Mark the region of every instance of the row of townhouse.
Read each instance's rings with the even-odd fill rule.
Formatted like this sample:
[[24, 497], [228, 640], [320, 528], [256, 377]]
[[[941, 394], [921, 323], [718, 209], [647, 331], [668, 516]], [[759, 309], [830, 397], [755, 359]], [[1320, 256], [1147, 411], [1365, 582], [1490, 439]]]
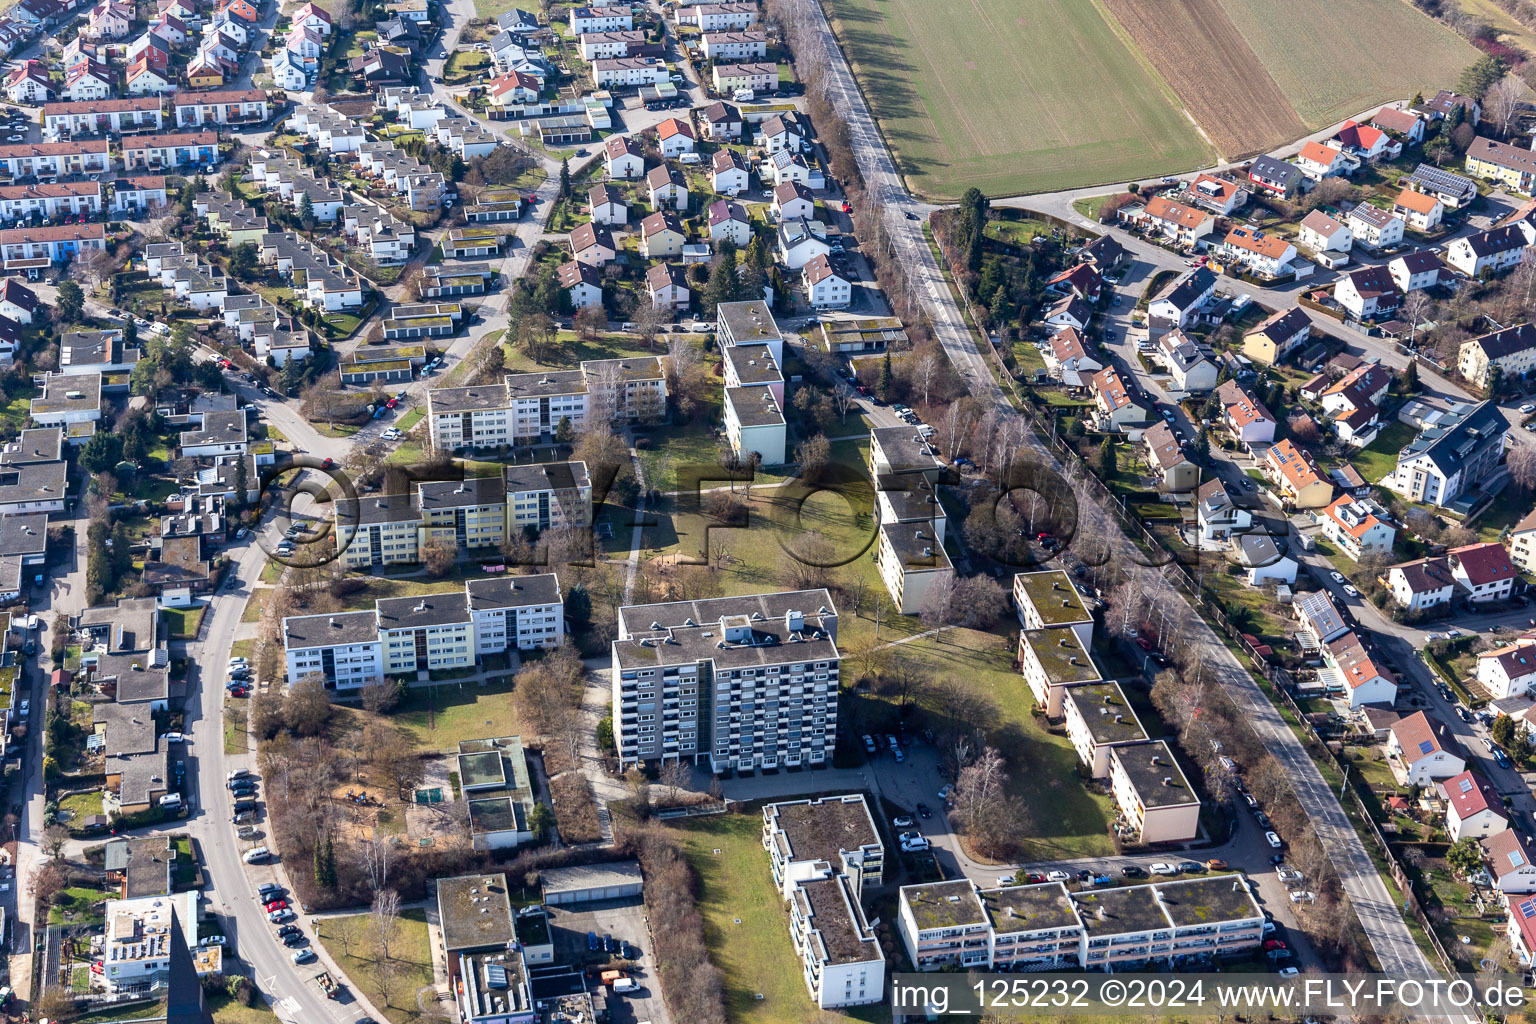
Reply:
[[362, 279], [353, 271], [305, 238], [292, 232], [277, 232], [263, 235], [260, 245], [260, 257], [263, 264], [273, 266], [292, 281], [295, 294], [311, 307], [327, 313], [358, 308], [363, 304], [364, 285]]
[[[235, 332], [241, 344], [250, 347], [257, 358], [281, 367], [291, 360], [306, 360], [315, 350], [310, 332], [259, 294], [230, 294], [223, 272], [195, 255], [185, 254], [183, 242], [150, 243], [144, 250], [145, 266], [152, 279], [201, 310], [221, 314], [226, 328]], [[205, 219], [213, 230], [229, 240], [231, 245], [258, 244], [267, 233], [265, 217], [258, 217], [240, 200], [223, 198], [216, 193], [202, 193], [194, 204], [194, 214]]]
[[217, 137], [212, 131], [186, 133], [130, 136], [120, 140], [118, 153], [114, 155], [107, 140], [83, 140], [47, 143], [28, 143], [0, 146], [0, 174], [12, 178], [46, 178], [75, 175], [106, 175], [117, 169], [128, 173], [150, 171], [213, 170], [221, 160]]
[[558, 431], [580, 433], [589, 417], [600, 412], [613, 419], [638, 422], [655, 422], [665, 413], [667, 397], [665, 372], [659, 357], [583, 361], [579, 370], [507, 374], [499, 384], [434, 389], [428, 392], [427, 418], [433, 445], [445, 450], [492, 448], [552, 440]]
[[459, 552], [494, 548], [523, 533], [565, 527], [586, 527], [592, 520], [592, 482], [582, 461], [504, 466], [501, 475], [453, 481], [420, 482], [409, 492], [374, 495], [359, 501], [357, 508], [338, 515], [333, 533], [337, 557], [348, 569], [420, 563], [425, 546], [446, 543]]
[[704, 764], [715, 773], [829, 765], [836, 744], [840, 654], [837, 647], [837, 613], [830, 594], [824, 589], [620, 607], [617, 636], [611, 645], [614, 734], [620, 762], [624, 767], [659, 761]]
[[464, 592], [380, 599], [371, 611], [285, 617], [281, 623], [289, 685], [318, 673], [328, 689], [349, 690], [383, 682], [387, 677], [417, 679], [423, 673], [461, 669], [478, 664], [482, 658], [510, 651], [557, 647], [564, 642], [563, 600], [555, 573], [527, 576], [504, 575], [466, 581]]
[[[121, 135], [161, 131], [167, 124], [167, 115], [158, 95], [93, 101], [44, 104], [43, 125], [45, 139], [58, 140], [66, 136]], [[219, 125], [243, 125], [263, 122], [270, 117], [271, 103], [264, 90], [238, 90], [225, 92], [175, 93], [170, 100], [170, 124], [179, 129]]]
[[1207, 962], [1216, 957], [1248, 955], [1263, 942], [1265, 918], [1247, 879], [1238, 873], [1070, 893], [1062, 882], [984, 889], [968, 879], [903, 886], [898, 897], [897, 928], [911, 963], [919, 971], [953, 970], [1006, 971], [1061, 969], [1123, 970], [1154, 963], [1175, 966]]
[[[429, 212], [440, 208], [447, 193], [447, 185], [443, 176], [412, 156], [397, 148], [392, 141], [369, 141], [366, 132], [360, 123], [326, 106], [306, 105], [296, 110], [285, 122], [285, 127], [314, 140], [320, 150], [345, 159], [355, 159], [356, 172], [405, 197], [412, 211]], [[398, 109], [399, 93], [394, 97]]]

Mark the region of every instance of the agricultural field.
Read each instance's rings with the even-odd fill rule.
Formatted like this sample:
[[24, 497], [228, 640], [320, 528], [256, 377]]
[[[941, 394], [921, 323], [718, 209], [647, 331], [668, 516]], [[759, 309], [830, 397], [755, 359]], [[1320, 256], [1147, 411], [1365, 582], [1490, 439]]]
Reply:
[[926, 197], [953, 200], [972, 185], [993, 196], [1050, 190], [1188, 169], [1211, 163], [1215, 154], [1181, 110], [1171, 90], [1112, 27], [1096, 6], [1088, 3], [1019, 5], [1008, 0], [967, 0], [957, 6], [914, 0], [828, 0], [828, 13], [910, 188]]
[[1347, 4], [1326, 0], [1291, 0], [1281, 5], [1262, 0], [1221, 0], [1221, 6], [1308, 128], [1320, 128], [1360, 112], [1372, 104], [1453, 86], [1462, 69], [1478, 57], [1479, 51], [1402, 0], [1351, 0]]
[[1149, 5], [1137, 0], [1103, 0], [1107, 8], [1160, 73], [1224, 158], [1244, 156], [1270, 149], [1306, 134], [1306, 129], [1290, 102], [1222, 9], [1221, 0], [1188, 0], [1184, 3]]

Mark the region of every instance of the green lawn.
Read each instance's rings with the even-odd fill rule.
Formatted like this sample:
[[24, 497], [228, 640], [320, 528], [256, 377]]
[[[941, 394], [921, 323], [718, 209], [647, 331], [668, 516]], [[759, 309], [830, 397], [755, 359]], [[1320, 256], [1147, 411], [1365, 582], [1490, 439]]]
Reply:
[[205, 1006], [215, 1024], [278, 1024], [279, 1018], [265, 1003], [258, 1001], [256, 1005], [248, 1008], [241, 1005], [225, 992], [217, 992], [206, 997]]
[[272, 591], [266, 588], [253, 590], [242, 612], [241, 623], [259, 622], [266, 603]]
[[1499, 493], [1475, 521], [1475, 525], [1482, 540], [1490, 542], [1498, 541], [1504, 530], [1517, 524], [1523, 517], [1531, 512], [1534, 500], [1529, 492], [1511, 482]]
[[67, 823], [72, 826], [82, 818], [103, 813], [103, 802], [100, 792], [74, 793], [60, 800], [60, 811], [67, 811], [74, 812]]
[[637, 338], [616, 334], [603, 336], [589, 342], [578, 340], [574, 332], [562, 331], [557, 334], [556, 343], [549, 361], [537, 362], [511, 343], [503, 343], [507, 372], [530, 372], [547, 368], [572, 369], [581, 361], [617, 358], [665, 355], [666, 345], [661, 339], [651, 348], [643, 347]]
[[166, 1003], [164, 999], [158, 999], [128, 1008], [111, 1007], [73, 1018], [73, 1024], [111, 1024], [109, 1022], [164, 1018], [166, 1014]]
[[223, 715], [223, 735], [224, 751], [226, 755], [248, 753], [247, 717], [248, 699], [238, 698], [226, 698]]
[[54, 926], [73, 925], [95, 926], [104, 923], [102, 902], [110, 898], [115, 898], [116, 893], [98, 889], [72, 886], [65, 889], [55, 896], [54, 903], [49, 912], [49, 924]]
[[195, 637], [208, 607], [201, 604], [186, 608], [162, 608], [162, 613], [168, 622], [171, 638], [176, 639], [183, 639]]
[[475, 0], [475, 17], [494, 20], [499, 15], [513, 9], [520, 9], [538, 12], [538, 4], [532, 0]]
[[[393, 1024], [409, 1024], [418, 1018], [417, 989], [433, 984], [434, 974], [425, 909], [402, 911], [398, 923], [399, 933], [391, 947], [392, 963], [387, 986], [381, 991], [371, 915], [366, 914], [318, 919], [316, 935], [348, 979], [373, 1001]], [[351, 935], [351, 955], [344, 955], [341, 937], [343, 931]]]
[[521, 733], [510, 695], [513, 688], [510, 683], [479, 685], [448, 682], [434, 687], [412, 687], [390, 717], [391, 722], [411, 736], [420, 751], [456, 751], [460, 740], [516, 735]]
[[423, 418], [425, 413], [424, 408], [417, 407], [410, 410], [396, 422], [395, 427], [403, 433], [407, 432], [419, 422]]
[[1384, 477], [1396, 467], [1397, 453], [1417, 436], [1417, 431], [1410, 425], [1394, 420], [1389, 426], [1385, 428], [1371, 444], [1350, 454], [1347, 458], [1368, 482], [1375, 483]]
[[[785, 904], [774, 887], [766, 853], [761, 846], [762, 820], [760, 814], [742, 813], [705, 817], [671, 829], [702, 881], [698, 908], [705, 921], [705, 941], [712, 961], [720, 971], [725, 990], [726, 1016], [733, 1024], [800, 1024], [821, 1017], [807, 992], [800, 962], [793, 949]], [[853, 1011], [849, 1016], [862, 1020], [890, 1020], [889, 1010], [883, 1003]]]
[[917, 0], [835, 0], [827, 6], [838, 35], [907, 180], [921, 195], [952, 200], [971, 185], [994, 196], [1111, 182], [1205, 165], [1213, 153], [1168, 89], [1121, 36], [1098, 5], [1089, 3], [1031, 5], [1026, 16], [1010, 0], [976, 0], [959, 18], [950, 6]]
[[713, 427], [720, 419], [719, 407], [715, 406], [710, 413], [699, 416], [680, 426], [668, 425], [636, 428], [637, 437], [646, 438], [645, 447], [637, 447], [647, 486], [669, 492], [680, 488], [680, 479], [698, 479], [688, 475], [684, 467], [699, 466], [711, 471], [719, 466], [719, 448]]

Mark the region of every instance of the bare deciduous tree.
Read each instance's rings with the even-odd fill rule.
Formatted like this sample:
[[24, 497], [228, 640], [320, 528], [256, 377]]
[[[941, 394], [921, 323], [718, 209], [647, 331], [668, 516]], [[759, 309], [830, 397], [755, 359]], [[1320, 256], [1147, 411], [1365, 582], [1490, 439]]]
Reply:
[[372, 929], [380, 960], [387, 961], [392, 960], [392, 947], [398, 934], [398, 920], [400, 912], [400, 899], [397, 891], [393, 889], [380, 889], [374, 895], [370, 913]]
[[1483, 122], [1494, 125], [1499, 134], [1507, 137], [1515, 119], [1523, 108], [1532, 91], [1521, 78], [1514, 74], [1507, 74], [1491, 86], [1483, 99]]

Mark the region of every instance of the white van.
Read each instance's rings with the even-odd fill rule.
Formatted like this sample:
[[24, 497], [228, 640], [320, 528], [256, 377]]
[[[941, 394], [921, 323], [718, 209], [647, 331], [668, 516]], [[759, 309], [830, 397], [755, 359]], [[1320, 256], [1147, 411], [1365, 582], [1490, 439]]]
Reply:
[[754, 100], [755, 96], [755, 92], [751, 89], [736, 89], [733, 94], [733, 102], [745, 102]]
[[243, 858], [245, 862], [253, 864], [265, 861], [270, 856], [270, 852], [265, 846], [259, 846], [245, 853]]
[[700, 154], [696, 152], [684, 152], [677, 157], [679, 163], [689, 165], [699, 164], [703, 161]]
[[179, 808], [182, 804], [182, 796], [178, 793], [172, 793], [160, 797], [158, 801], [158, 805], [163, 808]]
[[612, 984], [612, 991], [615, 993], [629, 993], [637, 991], [641, 987], [634, 979], [627, 977], [616, 979]]

